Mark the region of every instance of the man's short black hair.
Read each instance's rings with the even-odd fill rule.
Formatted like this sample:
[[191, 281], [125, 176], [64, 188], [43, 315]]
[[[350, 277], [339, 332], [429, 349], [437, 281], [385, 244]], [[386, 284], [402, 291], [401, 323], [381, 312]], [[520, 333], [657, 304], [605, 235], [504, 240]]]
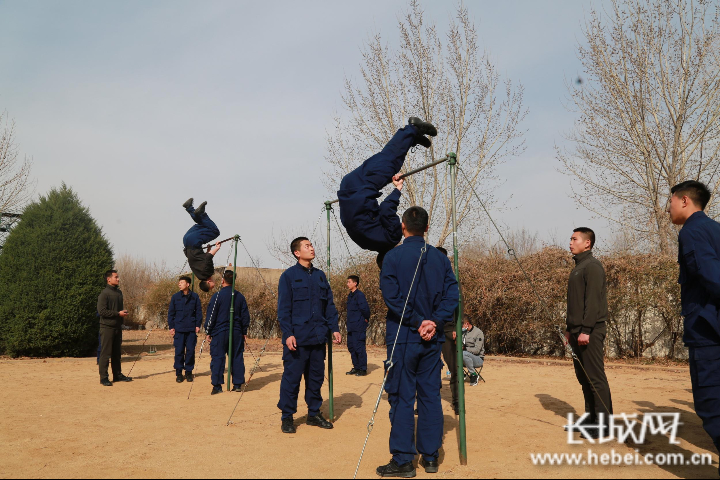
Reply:
[[233, 270], [225, 270], [223, 274], [223, 279], [228, 285], [232, 285], [233, 283], [233, 279], [234, 275]]
[[185, 281], [189, 284], [193, 283], [192, 282], [190, 277], [186, 276], [181, 276], [178, 281]]
[[595, 233], [592, 229], [585, 227], [580, 227], [573, 230], [573, 233], [580, 233], [584, 235], [591, 243], [590, 248], [592, 249], [594, 246], [596, 239]]
[[352, 280], [354, 282], [359, 286], [360, 282], [360, 280], [359, 276], [355, 275], [350, 275], [348, 278], [348, 280]]
[[210, 290], [209, 283], [208, 285], [207, 281], [204, 280], [199, 283], [199, 288], [204, 292], [209, 292]]
[[446, 256], [448, 256], [448, 250], [443, 247], [436, 247], [437, 249], [438, 250]]
[[296, 251], [299, 251], [301, 245], [303, 241], [308, 241], [310, 240], [306, 237], [298, 237], [291, 242], [291, 251], [292, 255], [296, 258], [298, 258], [295, 254]]
[[402, 217], [402, 221], [405, 225], [406, 230], [412, 235], [419, 236], [423, 236], [427, 229], [429, 222], [429, 216], [426, 210], [419, 206], [413, 206], [406, 210]]
[[709, 202], [711, 197], [711, 193], [705, 184], [698, 181], [687, 181], [674, 186], [671, 190], [672, 194], [680, 198], [686, 196], [691, 199], [694, 204], [704, 210]]
[[118, 273], [117, 270], [111, 269], [112, 270], [107, 270], [104, 275], [106, 281], [106, 283], [108, 279], [112, 277], [113, 274]]

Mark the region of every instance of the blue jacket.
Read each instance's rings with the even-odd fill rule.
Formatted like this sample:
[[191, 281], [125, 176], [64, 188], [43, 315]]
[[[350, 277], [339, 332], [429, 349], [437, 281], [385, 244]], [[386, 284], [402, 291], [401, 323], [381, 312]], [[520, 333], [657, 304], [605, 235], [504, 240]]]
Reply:
[[181, 290], [171, 297], [168, 313], [168, 325], [170, 329], [174, 329], [178, 332], [184, 333], [189, 332], [193, 332], [198, 328], [202, 326], [202, 307], [199, 295], [191, 291], [185, 296]]
[[342, 190], [338, 191], [338, 197], [342, 204], [340, 211], [341, 221], [346, 228], [349, 236], [360, 248], [378, 252], [385, 252], [395, 247], [402, 238], [401, 222], [397, 212], [401, 196], [400, 190], [396, 189], [384, 199], [382, 203], [378, 204], [377, 200], [382, 193], [369, 186], [360, 190], [352, 192]]
[[339, 332], [338, 323], [338, 313], [334, 303], [332, 291], [324, 273], [320, 270], [313, 267], [307, 269], [298, 263], [284, 272], [279, 280], [278, 297], [278, 318], [283, 337], [283, 344], [289, 337], [294, 336], [299, 346], [312, 346], [326, 343], [329, 332]]
[[356, 291], [349, 294], [347, 302], [347, 329], [348, 333], [365, 332], [369, 323], [364, 320], [369, 320], [371, 315], [370, 309], [364, 293], [358, 289]]
[[[435, 341], [441, 342], [445, 340], [443, 329], [445, 322], [452, 322], [459, 303], [459, 291], [458, 284], [448, 257], [429, 244], [420, 264], [398, 337], [398, 343], [418, 343], [423, 342], [417, 330], [424, 320], [433, 320], [437, 325]], [[380, 286], [385, 302], [388, 307], [386, 341], [388, 345], [393, 344], [400, 324], [400, 320], [422, 249], [426, 245], [423, 236], [413, 236], [405, 239], [404, 243], [389, 252], [385, 257], [381, 274]]]
[[[230, 327], [229, 320], [232, 291], [230, 286], [226, 286], [212, 296], [207, 308], [205, 330], [209, 336], [213, 336], [223, 332], [229, 331]], [[245, 297], [235, 289], [233, 323], [233, 332], [247, 335], [250, 322], [250, 315]]]
[[684, 341], [687, 346], [694, 347], [720, 345], [720, 225], [702, 212], [696, 212], [686, 222], [679, 234], [679, 255], [682, 314], [685, 318], [684, 325]]

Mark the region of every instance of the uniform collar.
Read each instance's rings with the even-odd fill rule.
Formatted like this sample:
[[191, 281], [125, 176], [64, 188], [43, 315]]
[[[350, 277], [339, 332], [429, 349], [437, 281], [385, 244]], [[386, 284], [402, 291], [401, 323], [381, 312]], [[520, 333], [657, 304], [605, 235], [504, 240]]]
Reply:
[[684, 226], [686, 226], [691, 223], [699, 220], [704, 217], [707, 217], [705, 213], [702, 211], [698, 211], [694, 213], [686, 220]]
[[425, 242], [424, 236], [418, 236], [420, 235], [416, 236], [412, 236], [405, 238], [404, 242], [402, 243], [408, 243], [408, 242], [412, 243]]
[[315, 269], [314, 265], [312, 263], [309, 269], [303, 266], [300, 262], [297, 262], [295, 266], [307, 272], [312, 273]]
[[589, 250], [589, 251], [584, 252], [573, 257], [576, 263], [576, 265], [580, 263], [584, 260], [593, 256], [592, 251], [593, 250]]

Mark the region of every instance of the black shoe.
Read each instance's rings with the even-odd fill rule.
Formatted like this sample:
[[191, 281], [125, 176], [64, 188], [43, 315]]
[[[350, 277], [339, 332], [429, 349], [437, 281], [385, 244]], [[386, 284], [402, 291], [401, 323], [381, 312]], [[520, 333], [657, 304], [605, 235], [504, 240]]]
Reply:
[[318, 415], [311, 417], [309, 415], [306, 424], [312, 426], [317, 426], [324, 429], [333, 429], [333, 424], [326, 420], [324, 418], [320, 412]]
[[176, 378], [176, 382], [179, 383], [183, 383], [184, 379], [185, 378], [181, 375], [177, 375]]
[[185, 378], [187, 382], [193, 382], [194, 378], [194, 375], [190, 372], [186, 372], [185, 374]]
[[419, 410], [416, 408], [414, 411], [414, 415], [417, 416], [419, 415]]
[[214, 386], [212, 391], [211, 394], [211, 395], [215, 395], [223, 393], [223, 391], [222, 387], [216, 387]]
[[[574, 429], [577, 433], [579, 427], [589, 426], [593, 426], [597, 424], [597, 419], [592, 419], [591, 416], [587, 416], [582, 422], [578, 420], [573, 426]], [[568, 425], [564, 426], [564, 431], [569, 431], [569, 427], [571, 426]]]
[[119, 376], [113, 378], [113, 382], [131, 382], [132, 380], [132, 378], [126, 376], [121, 373]]
[[194, 215], [200, 215], [204, 213], [205, 213], [205, 208], [207, 204], [207, 201], [206, 201], [202, 203], [195, 209]]
[[242, 385], [234, 385], [232, 391], [233, 392], [242, 392]]
[[394, 461], [396, 460], [392, 460], [386, 465], [381, 466], [376, 469], [376, 473], [380, 476], [385, 477], [412, 478], [416, 476], [416, 471], [414, 467], [412, 461], [400, 466]]
[[188, 208], [193, 205], [194, 198], [190, 198], [183, 204], [183, 208], [187, 209]]
[[417, 117], [410, 117], [407, 123], [416, 127], [419, 134], [422, 135], [437, 136], [437, 130], [435, 126], [428, 122], [426, 122], [421, 119]]
[[293, 418], [282, 419], [282, 424], [281, 428], [282, 432], [288, 434], [292, 434], [296, 433], [296, 428], [294, 424]]
[[108, 387], [110, 387], [114, 385], [108, 380], [110, 379], [104, 379], [100, 381], [101, 385]]
[[366, 376], [367, 376], [367, 371], [365, 370], [357, 370], [355, 374], [355, 375], [359, 377]]
[[453, 407], [454, 412], [456, 416], [458, 416], [460, 415], [460, 411], [459, 406], [458, 404], [454, 404]]
[[439, 469], [439, 464], [437, 460], [430, 461], [426, 461], [424, 457], [421, 457], [419, 464], [421, 466], [424, 468], [426, 473], [437, 473]]
[[358, 372], [359, 371], [354, 368], [353, 368], [348, 372], [346, 372], [346, 375], [354, 375], [358, 373]]
[[420, 145], [427, 149], [429, 149], [432, 145], [432, 143], [430, 139], [422, 135], [417, 135], [415, 138], [415, 145]]

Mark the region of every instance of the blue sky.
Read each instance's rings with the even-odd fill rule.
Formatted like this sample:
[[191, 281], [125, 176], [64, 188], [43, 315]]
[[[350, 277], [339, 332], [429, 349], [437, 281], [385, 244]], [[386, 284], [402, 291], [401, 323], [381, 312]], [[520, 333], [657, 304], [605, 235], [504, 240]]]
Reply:
[[[268, 1], [191, 2], [174, 0], [145, 2], [40, 1], [0, 1], [0, 108], [16, 121], [19, 152], [33, 158], [39, 195], [64, 181], [76, 190], [113, 244], [116, 254], [126, 253], [180, 267], [184, 261], [181, 238], [190, 223], [180, 205], [190, 196], [209, 202], [208, 211], [221, 229], [222, 239], [239, 233], [251, 252], [270, 268], [279, 266], [265, 248], [273, 232], [313, 225], [328, 194], [322, 186], [320, 175], [325, 166], [326, 136], [336, 112], [342, 113], [340, 94], [345, 76], [357, 78], [363, 41], [378, 30], [390, 46], [398, 44], [397, 18], [408, 7], [405, 1]], [[474, 1], [467, 4], [479, 32], [480, 42], [504, 76], [523, 84], [529, 114], [522, 127], [527, 130], [525, 154], [497, 170], [504, 183], [500, 197], [511, 198], [499, 218], [507, 229], [526, 228], [547, 239], [555, 237], [564, 243], [575, 225], [595, 226], [602, 239], [611, 230], [569, 199], [570, 179], [560, 173], [553, 148], [573, 126], [574, 116], [564, 109], [565, 80], [578, 76], [577, 42], [582, 40], [581, 24], [590, 7], [591, 1]], [[445, 30], [456, 2], [425, 1], [426, 18]]]

